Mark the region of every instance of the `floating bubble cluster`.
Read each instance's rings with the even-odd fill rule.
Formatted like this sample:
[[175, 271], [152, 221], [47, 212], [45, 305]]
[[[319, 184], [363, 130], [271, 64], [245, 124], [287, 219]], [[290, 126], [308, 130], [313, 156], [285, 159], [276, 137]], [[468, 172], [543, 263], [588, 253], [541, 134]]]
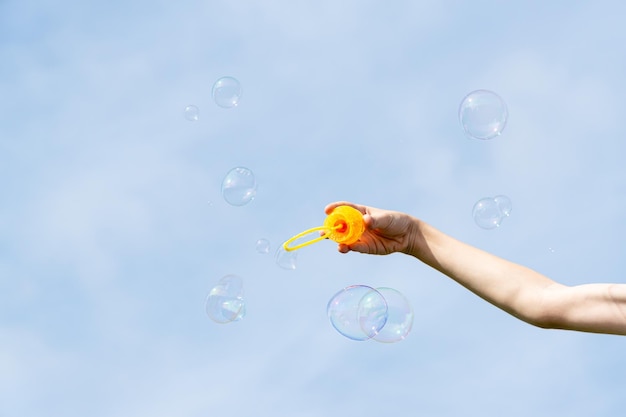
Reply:
[[396, 290], [389, 288], [374, 288], [363, 285], [354, 285], [342, 289], [332, 297], [327, 306], [327, 313], [333, 327], [341, 334], [350, 339], [360, 341], [372, 339], [384, 343], [391, 343], [400, 341], [405, 339], [412, 328], [413, 318], [413, 312], [409, 302], [403, 295]]
[[247, 204], [255, 198], [257, 187], [256, 179], [252, 171], [244, 167], [236, 167], [229, 171], [223, 180], [221, 188], [222, 196], [228, 204], [235, 206], [242, 206]]
[[484, 90], [476, 90], [465, 96], [460, 105], [458, 110], [460, 123], [466, 135], [471, 138], [485, 140], [491, 139], [501, 134], [506, 125], [508, 117], [508, 110], [506, 105], [502, 98], [492, 91]]
[[245, 305], [243, 297], [243, 281], [238, 275], [227, 275], [222, 277], [216, 286], [208, 294], [205, 304], [205, 310], [210, 319], [218, 323], [223, 324], [241, 320], [245, 314]]
[[[414, 312], [408, 299], [397, 290], [387, 287], [374, 288], [364, 285], [352, 285], [337, 292], [327, 304], [327, 313], [332, 326], [342, 335], [352, 340], [363, 341], [371, 339], [381, 343], [394, 343], [406, 339], [413, 326]], [[487, 140], [500, 136], [507, 123], [508, 109], [502, 98], [492, 91], [476, 90], [464, 97], [458, 109], [458, 117], [464, 132], [469, 138]], [[216, 323], [229, 323], [243, 319], [246, 312], [243, 296], [243, 280], [235, 275], [226, 275], [208, 294], [205, 306], [207, 315]], [[251, 169], [240, 166], [231, 169], [222, 180], [221, 191], [224, 200], [232, 206], [243, 206], [249, 203], [257, 196], [257, 181]], [[499, 227], [503, 219], [511, 214], [512, 207], [510, 199], [503, 195], [480, 199], [473, 207], [473, 218], [477, 225], [485, 230]], [[243, 90], [238, 80], [232, 77], [222, 77], [213, 84], [211, 95], [216, 104], [223, 108], [238, 107]], [[295, 270], [297, 266], [297, 252], [293, 249], [316, 240], [302, 234], [292, 241], [291, 250], [286, 250], [282, 244], [276, 249], [274, 258], [277, 265], [284, 270]], [[256, 240], [256, 252], [262, 254], [270, 254], [270, 242], [264, 238]], [[198, 121], [199, 112], [196, 106], [190, 105], [185, 108], [185, 118], [190, 121]]]
[[197, 106], [193, 105], [189, 105], [185, 107], [184, 114], [185, 118], [189, 121], [197, 121], [199, 118], [199, 110]]
[[492, 198], [490, 197], [484, 198], [475, 203], [472, 214], [475, 222], [478, 226], [484, 229], [493, 229], [499, 227], [503, 219], [509, 216], [512, 209], [512, 205], [510, 200], [507, 196], [499, 195]]
[[232, 77], [222, 77], [215, 82], [212, 88], [212, 95], [213, 99], [217, 105], [223, 108], [232, 108], [238, 106], [242, 95], [242, 88], [240, 82], [236, 79]]

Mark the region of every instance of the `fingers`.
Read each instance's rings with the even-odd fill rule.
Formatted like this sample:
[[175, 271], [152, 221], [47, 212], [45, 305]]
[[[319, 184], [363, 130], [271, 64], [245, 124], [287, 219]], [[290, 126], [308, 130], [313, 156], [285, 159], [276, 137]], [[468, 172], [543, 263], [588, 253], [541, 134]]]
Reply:
[[377, 211], [370, 216], [370, 221], [365, 223], [369, 229], [377, 229], [385, 231], [388, 233], [392, 231], [394, 222], [397, 223], [397, 213], [388, 211]]
[[365, 242], [359, 241], [350, 245], [340, 244], [338, 246], [338, 251], [341, 253], [355, 252], [368, 254], [372, 253], [370, 246]]
[[350, 202], [344, 201], [337, 201], [339, 202], [334, 202], [327, 205], [324, 210], [326, 214], [330, 214], [336, 207], [344, 205], [352, 207], [358, 210], [362, 213], [365, 214], [367, 211], [367, 207], [363, 205], [355, 204]]
[[367, 229], [372, 229], [376, 227], [375, 223], [378, 223], [370, 213], [377, 210], [366, 206], [348, 202], [346, 201], [337, 201], [339, 202], [334, 202], [327, 205], [324, 210], [326, 214], [330, 214], [336, 207], [343, 206], [349, 206], [354, 208], [360, 211], [363, 215], [364, 222]]
[[370, 230], [380, 228], [384, 228], [388, 222], [385, 219], [384, 212], [378, 209], [373, 208], [369, 207], [367, 211], [363, 216], [364, 223], [366, 228]]
[[349, 246], [344, 244], [339, 244], [338, 247], [338, 251], [341, 253], [347, 253], [351, 250]]
[[350, 203], [349, 201], [338, 201], [328, 204], [324, 209], [325, 214], [329, 214], [336, 208], [340, 206], [349, 206], [358, 210], [363, 214], [363, 219], [366, 229], [385, 229], [391, 225], [394, 221], [395, 213], [385, 210], [381, 210], [376, 208], [365, 206], [361, 204]]
[[373, 229], [375, 228], [375, 224], [376, 222], [374, 218], [369, 213], [363, 215], [363, 218], [366, 229]]

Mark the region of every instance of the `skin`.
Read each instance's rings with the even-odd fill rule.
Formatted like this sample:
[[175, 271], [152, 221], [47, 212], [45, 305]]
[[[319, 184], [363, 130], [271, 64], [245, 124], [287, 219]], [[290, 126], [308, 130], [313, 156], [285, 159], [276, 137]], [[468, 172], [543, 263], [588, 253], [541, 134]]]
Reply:
[[351, 245], [339, 244], [338, 249], [340, 253], [357, 252], [366, 254], [385, 255], [397, 252], [412, 256], [447, 276], [485, 300], [512, 315], [534, 326], [546, 328], [621, 335], [626, 335], [626, 284], [596, 283], [574, 286], [563, 285], [529, 268], [506, 260], [467, 244], [447, 235], [417, 218], [405, 213], [375, 208], [348, 202], [341, 201], [327, 205], [325, 211], [328, 215], [336, 206], [347, 205], [355, 208], [363, 214], [366, 230], [358, 242]]

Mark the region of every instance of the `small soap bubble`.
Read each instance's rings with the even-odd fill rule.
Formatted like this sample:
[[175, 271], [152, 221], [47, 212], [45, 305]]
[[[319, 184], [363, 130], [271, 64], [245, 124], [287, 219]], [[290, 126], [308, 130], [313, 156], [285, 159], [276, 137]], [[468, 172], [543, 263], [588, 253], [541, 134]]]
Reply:
[[297, 263], [297, 251], [288, 251], [284, 249], [283, 245], [280, 245], [276, 251], [275, 256], [276, 264], [282, 268], [288, 270], [295, 270]]
[[212, 88], [212, 97], [217, 105], [223, 108], [232, 108], [238, 106], [242, 95], [242, 88], [240, 82], [236, 79], [232, 77], [222, 77], [215, 82]]
[[377, 335], [385, 325], [387, 318], [387, 304], [382, 294], [375, 289], [364, 285], [352, 285], [341, 290], [332, 297], [327, 306], [327, 313], [333, 327], [344, 336], [353, 340], [362, 341], [367, 340]]
[[188, 105], [187, 107], [186, 105], [184, 112], [185, 118], [189, 121], [197, 121], [199, 118], [199, 110], [197, 106], [193, 105]]
[[510, 216], [512, 208], [512, 204], [509, 198], [503, 195], [499, 195], [492, 198], [490, 197], [484, 198], [475, 203], [473, 210], [473, 218], [478, 226], [484, 229], [493, 229], [499, 227], [504, 218]]
[[409, 301], [402, 293], [394, 289], [386, 287], [375, 288], [385, 299], [387, 306], [387, 319], [384, 325], [377, 334], [373, 336], [373, 340], [383, 343], [393, 343], [401, 341], [405, 339], [411, 331], [414, 319], [414, 313]]
[[217, 323], [223, 324], [241, 320], [245, 314], [245, 305], [243, 297], [243, 281], [239, 276], [233, 275], [227, 275], [222, 277], [216, 286], [208, 294], [205, 304], [205, 310], [210, 319]]
[[268, 254], [270, 251], [270, 244], [269, 240], [262, 238], [257, 240], [256, 245], [256, 251], [261, 254]]
[[502, 195], [497, 195], [499, 196], [494, 197], [494, 199], [499, 209], [504, 216], [510, 216], [510, 213], [512, 209], [512, 204], [510, 199], [506, 196]]
[[476, 90], [464, 97], [459, 107], [459, 120], [466, 135], [471, 138], [485, 140], [491, 139], [501, 134], [507, 123], [508, 113], [507, 107], [502, 98], [492, 91], [484, 90]]
[[478, 226], [484, 229], [493, 229], [500, 226], [503, 216], [496, 202], [493, 198], [484, 198], [475, 203], [473, 210], [473, 218]]
[[247, 204], [255, 198], [257, 187], [256, 179], [252, 171], [244, 167], [236, 167], [229, 171], [223, 180], [221, 189], [223, 197], [228, 204], [235, 206], [242, 206]]

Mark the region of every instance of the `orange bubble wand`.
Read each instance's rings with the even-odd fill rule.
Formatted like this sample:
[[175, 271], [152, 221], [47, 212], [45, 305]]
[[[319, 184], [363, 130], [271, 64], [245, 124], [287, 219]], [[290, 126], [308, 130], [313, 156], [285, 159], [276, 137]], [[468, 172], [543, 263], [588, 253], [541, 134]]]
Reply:
[[[330, 239], [338, 243], [342, 243], [348, 245], [357, 242], [365, 230], [365, 225], [361, 211], [349, 206], [343, 205], [335, 208], [326, 218], [323, 226], [314, 227], [296, 235], [284, 242], [283, 247], [285, 251], [293, 251], [325, 239]], [[318, 237], [293, 246], [289, 246], [297, 240], [307, 235], [317, 231], [322, 231], [325, 233]]]

